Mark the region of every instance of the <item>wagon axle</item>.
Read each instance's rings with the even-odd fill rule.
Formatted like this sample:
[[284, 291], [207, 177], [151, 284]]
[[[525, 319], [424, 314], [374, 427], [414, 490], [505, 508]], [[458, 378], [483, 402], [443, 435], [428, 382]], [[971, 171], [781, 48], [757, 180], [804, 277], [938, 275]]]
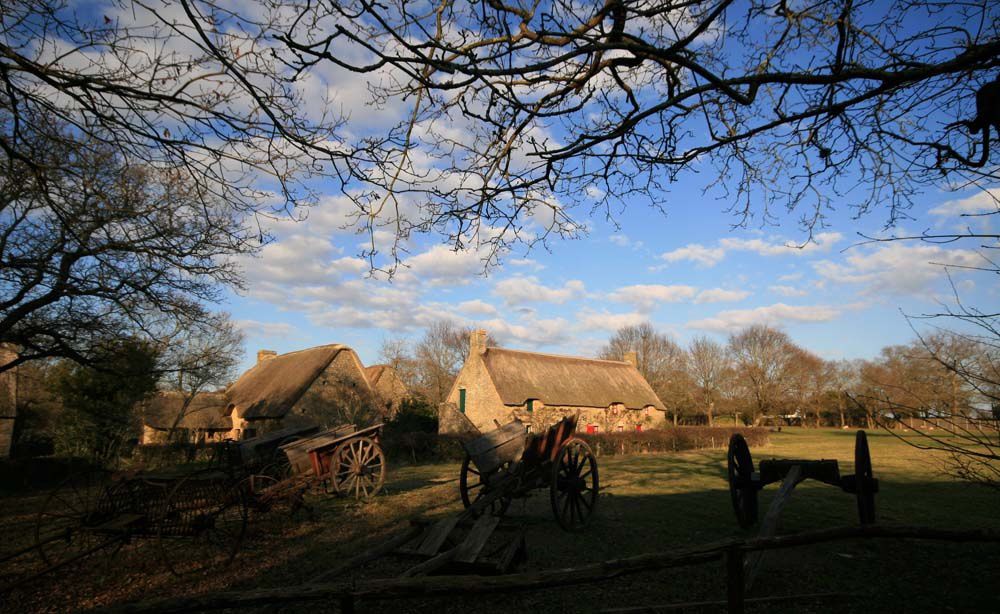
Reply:
[[853, 474], [840, 475], [838, 460], [769, 459], [760, 462], [759, 469], [755, 471], [751, 454], [743, 436], [737, 433], [731, 437], [727, 456], [728, 474], [731, 498], [735, 513], [741, 527], [748, 528], [758, 522], [757, 493], [768, 484], [782, 481], [782, 490], [786, 499], [798, 483], [806, 479], [813, 479], [836, 487], [856, 497], [860, 524], [865, 525], [875, 523], [875, 511], [874, 496], [879, 490], [879, 481], [873, 477], [870, 453], [865, 432], [858, 430], [855, 441], [855, 465]]

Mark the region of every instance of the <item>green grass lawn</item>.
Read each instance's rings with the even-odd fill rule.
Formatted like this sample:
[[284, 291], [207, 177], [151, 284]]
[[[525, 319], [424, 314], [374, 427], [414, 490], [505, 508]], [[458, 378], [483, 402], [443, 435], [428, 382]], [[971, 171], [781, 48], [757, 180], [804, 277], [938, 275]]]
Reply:
[[[738, 528], [731, 508], [725, 476], [725, 448], [671, 454], [600, 458], [603, 493], [595, 522], [582, 534], [566, 534], [553, 521], [546, 490], [511, 505], [507, 522], [526, 531], [529, 554], [526, 571], [566, 567], [756, 534]], [[845, 541], [767, 553], [752, 596], [837, 592], [852, 597], [758, 607], [758, 611], [891, 612], [1000, 611], [1000, 545], [886, 541]], [[307, 581], [331, 565], [392, 534], [413, 516], [437, 518], [458, 510], [457, 464], [392, 467], [385, 495], [368, 504], [329, 499], [316, 500], [314, 520], [273, 523], [259, 528], [236, 564], [228, 572], [194, 580], [179, 580], [152, 568], [107, 573], [99, 592], [80, 589], [76, 604], [90, 606], [148, 597], [226, 589], [287, 586]], [[638, 574], [600, 584], [529, 593], [411, 601], [362, 603], [359, 611], [440, 612], [600, 611], [616, 607], [725, 599], [725, 574], [721, 562], [686, 568]], [[940, 473], [940, 458], [914, 449], [883, 432], [869, 436], [875, 474], [882, 484], [876, 502], [879, 522], [953, 528], [1000, 528], [1000, 492], [959, 483]], [[831, 486], [806, 481], [797, 488], [786, 509], [779, 534], [858, 523], [854, 498]], [[756, 463], [765, 458], [839, 459], [842, 473], [853, 472], [854, 431], [788, 429], [772, 434], [769, 446], [751, 449]], [[413, 562], [388, 558], [352, 572], [346, 580], [393, 576]], [[761, 517], [778, 487], [777, 483], [761, 492]], [[27, 594], [19, 610], [29, 610], [39, 603]], [[286, 611], [312, 611], [316, 605], [303, 605]], [[58, 611], [64, 601], [44, 604]]]

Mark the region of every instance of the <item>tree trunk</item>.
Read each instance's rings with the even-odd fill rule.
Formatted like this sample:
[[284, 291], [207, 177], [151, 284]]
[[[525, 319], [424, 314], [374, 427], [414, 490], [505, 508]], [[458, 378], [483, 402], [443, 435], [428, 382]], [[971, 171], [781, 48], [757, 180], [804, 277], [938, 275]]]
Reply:
[[708, 421], [708, 426], [711, 427], [713, 426], [714, 401], [709, 403], [707, 415]]

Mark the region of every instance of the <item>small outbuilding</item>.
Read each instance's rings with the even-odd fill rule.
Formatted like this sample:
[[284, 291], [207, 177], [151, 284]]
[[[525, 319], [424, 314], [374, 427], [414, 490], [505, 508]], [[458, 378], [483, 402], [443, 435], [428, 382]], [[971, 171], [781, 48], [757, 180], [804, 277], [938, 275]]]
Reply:
[[664, 420], [664, 405], [636, 367], [634, 354], [626, 361], [613, 361], [512, 350], [486, 346], [487, 331], [479, 330], [471, 332], [469, 354], [439, 414], [439, 428], [442, 433], [461, 434], [467, 421], [484, 431], [494, 429], [496, 423], [502, 424], [518, 418], [532, 431], [541, 431], [567, 415], [579, 413], [578, 428], [591, 433], [613, 431], [633, 431], [660, 425]]

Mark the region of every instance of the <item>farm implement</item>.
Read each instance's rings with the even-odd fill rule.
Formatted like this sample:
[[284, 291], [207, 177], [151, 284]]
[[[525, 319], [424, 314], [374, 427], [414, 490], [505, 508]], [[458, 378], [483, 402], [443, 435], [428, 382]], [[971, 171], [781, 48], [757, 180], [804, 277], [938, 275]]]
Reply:
[[304, 495], [310, 491], [367, 499], [378, 493], [384, 483], [386, 466], [379, 442], [381, 425], [358, 430], [351, 424], [320, 432], [318, 428], [288, 429], [242, 441], [227, 441], [218, 446], [209, 465], [195, 469], [175, 468], [171, 470], [114, 475], [96, 471], [70, 477], [49, 494], [36, 517], [33, 530], [34, 545], [3, 555], [0, 565], [36, 552], [41, 560], [41, 568], [0, 589], [0, 594], [91, 557], [100, 556], [111, 562], [125, 546], [142, 542], [154, 546], [160, 563], [177, 576], [229, 565], [243, 546], [250, 520], [283, 507], [291, 513], [304, 506]]

